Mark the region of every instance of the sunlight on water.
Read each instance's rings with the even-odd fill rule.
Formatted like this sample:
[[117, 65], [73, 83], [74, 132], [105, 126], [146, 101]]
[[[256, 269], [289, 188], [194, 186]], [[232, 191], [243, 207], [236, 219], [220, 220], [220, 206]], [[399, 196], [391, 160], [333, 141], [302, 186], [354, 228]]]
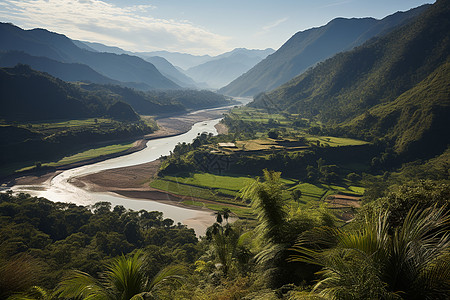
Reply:
[[203, 234], [206, 226], [194, 225], [193, 219], [206, 218], [211, 219], [211, 224], [215, 221], [210, 212], [199, 211], [148, 200], [141, 199], [141, 200], [123, 197], [113, 193], [101, 193], [91, 192], [75, 186], [70, 183], [73, 178], [110, 169], [136, 165], [153, 161], [169, 153], [174, 148], [177, 143], [190, 142], [199, 134], [204, 132], [218, 134], [214, 127], [220, 119], [214, 119], [216, 120], [204, 121], [194, 124], [191, 130], [181, 135], [153, 140], [148, 141], [145, 149], [128, 155], [106, 160], [101, 162], [64, 171], [59, 174], [52, 179], [49, 184], [28, 186], [24, 185], [13, 186], [11, 189], [15, 192], [21, 192], [28, 193], [34, 196], [43, 197], [55, 202], [69, 202], [81, 205], [90, 205], [100, 201], [107, 201], [112, 203], [112, 205], [122, 205], [127, 208], [135, 210], [156, 210], [164, 213], [164, 217], [173, 219], [175, 222], [188, 223], [196, 230], [197, 234]]

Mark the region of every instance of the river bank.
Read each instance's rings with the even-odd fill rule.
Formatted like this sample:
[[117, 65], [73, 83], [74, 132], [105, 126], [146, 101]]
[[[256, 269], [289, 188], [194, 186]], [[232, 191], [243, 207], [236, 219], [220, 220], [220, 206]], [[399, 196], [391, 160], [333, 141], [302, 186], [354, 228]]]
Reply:
[[[173, 116], [157, 120], [161, 130], [145, 137], [146, 147], [140, 151], [123, 156], [66, 170], [60, 170], [48, 173], [38, 173], [15, 178], [6, 189], [10, 189], [14, 192], [23, 192], [39, 197], [43, 197], [56, 202], [69, 202], [81, 205], [90, 205], [100, 201], [107, 201], [113, 205], [121, 205], [128, 209], [139, 210], [143, 209], [161, 211], [167, 217], [193, 228], [198, 235], [203, 235], [205, 231], [214, 221], [214, 213], [207, 208], [187, 206], [183, 205], [184, 198], [161, 191], [149, 191], [148, 183], [157, 172], [159, 167], [159, 158], [163, 155], [168, 155], [178, 142], [190, 142], [199, 134], [203, 132], [217, 133], [215, 126], [222, 116], [229, 108], [220, 108], [222, 109], [206, 110], [182, 116]], [[162, 132], [172, 137], [157, 138]]]
[[[37, 185], [44, 184], [63, 171], [78, 167], [100, 162], [105, 160], [130, 154], [139, 151], [143, 150], [146, 146], [147, 141], [151, 140], [180, 135], [190, 130], [195, 123], [219, 118], [231, 108], [225, 107], [200, 111], [176, 116], [172, 116], [158, 119], [157, 122], [159, 129], [153, 133], [145, 135], [142, 139], [135, 141], [133, 146], [127, 150], [86, 160], [47, 169], [30, 171], [10, 177], [4, 178], [2, 182], [4, 187], [16, 185]], [[227, 132], [226, 126], [217, 123], [216, 128], [219, 134]], [[138, 174], [141, 173], [141, 168], [132, 166], [127, 174], [134, 173]], [[120, 185], [120, 182], [114, 180], [115, 183]], [[128, 182], [126, 179], [124, 182]]]

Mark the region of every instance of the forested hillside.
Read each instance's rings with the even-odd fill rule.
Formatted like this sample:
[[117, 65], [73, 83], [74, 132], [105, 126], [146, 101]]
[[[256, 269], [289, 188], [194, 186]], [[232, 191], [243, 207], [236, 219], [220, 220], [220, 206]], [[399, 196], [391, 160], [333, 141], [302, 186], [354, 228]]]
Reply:
[[209, 108], [230, 105], [237, 103], [229, 98], [206, 90], [177, 90], [155, 91], [150, 91], [144, 92], [129, 88], [113, 85], [81, 84], [80, 87], [85, 90], [102, 92], [108, 95], [113, 95], [122, 101], [131, 105], [136, 112], [143, 115], [151, 115], [153, 116], [170, 113], [182, 113], [191, 110]]
[[[376, 106], [390, 103], [390, 107], [398, 105], [396, 110], [403, 113], [401, 119], [391, 114], [384, 117], [384, 132], [397, 128], [397, 133], [391, 136], [402, 137], [396, 146], [397, 151], [404, 151], [409, 143], [418, 140], [406, 133], [413, 131], [418, 133], [429, 131], [432, 125], [443, 129], [443, 138], [436, 141], [440, 146], [440, 150], [448, 144], [448, 129], [445, 112], [448, 106], [448, 83], [444, 80], [432, 80], [434, 76], [446, 78], [445, 74], [447, 69], [445, 65], [449, 58], [450, 44], [448, 33], [450, 26], [450, 7], [447, 1], [439, 1], [411, 23], [404, 26], [385, 36], [381, 37], [351, 51], [339, 54], [301, 75], [279, 88], [268, 93], [257, 96], [251, 105], [256, 107], [288, 111], [309, 118], [313, 118], [329, 125], [344, 124], [363, 114], [370, 117], [372, 111], [365, 112], [372, 107], [380, 119], [381, 112], [388, 114], [387, 110]], [[428, 120], [412, 127], [400, 122], [413, 119], [422, 114], [422, 120]], [[367, 122], [368, 126], [359, 128], [355, 135], [364, 136], [374, 123]], [[414, 109], [407, 110], [401, 106], [407, 99], [414, 103]], [[431, 89], [436, 92], [419, 93], [418, 89]], [[375, 136], [384, 137], [383, 129]], [[444, 114], [434, 113], [441, 110]], [[417, 126], [423, 127], [419, 131]], [[405, 140], [408, 135], [410, 141]]]
[[167, 89], [180, 88], [178, 85], [165, 77], [158, 71], [154, 65], [140, 58], [124, 54], [120, 55], [109, 53], [94, 52], [79, 48], [68, 38], [64, 35], [55, 33], [42, 29], [24, 30], [11, 24], [4, 23], [0, 23], [0, 37], [3, 41], [0, 45], [0, 50], [9, 51], [11, 50], [22, 51], [31, 55], [46, 57], [58, 61], [68, 63], [79, 63], [87, 65], [96, 71], [112, 79], [120, 81], [125, 83], [129, 82], [140, 83], [142, 89]]
[[151, 255], [145, 269], [150, 277], [154, 276], [164, 267], [170, 264], [186, 264], [193, 263], [199, 254], [200, 248], [194, 230], [179, 224], [174, 224], [173, 220], [164, 218], [160, 212], [130, 211], [121, 206], [111, 207], [110, 203], [98, 203], [89, 207], [79, 206], [68, 203], [55, 203], [45, 199], [32, 197], [22, 194], [16, 197], [6, 193], [0, 193], [0, 236], [2, 237], [0, 245], [0, 298], [4, 299], [16, 292], [39, 285], [46, 289], [55, 287], [55, 285], [68, 270], [76, 269], [93, 274], [100, 272], [104, 263], [110, 261], [114, 257], [140, 249]]
[[124, 84], [119, 81], [111, 79], [95, 71], [87, 65], [76, 63], [65, 63], [50, 59], [50, 58], [39, 56], [33, 56], [20, 51], [7, 51], [3, 52], [0, 52], [0, 67], [13, 67], [19, 64], [25, 64], [36, 70], [47, 73], [62, 80], [74, 82], [75, 81], [81, 81], [94, 82], [102, 84]]
[[[28, 65], [19, 65], [13, 68], [0, 68], [0, 101], [2, 108], [0, 114], [0, 118], [9, 121], [17, 121], [26, 122], [59, 119], [70, 119], [96, 117], [109, 117], [122, 120], [135, 121], [139, 118], [130, 106], [123, 103], [119, 104], [117, 100], [110, 96], [86, 92], [75, 86], [41, 72], [33, 70]], [[120, 110], [113, 109], [117, 105], [120, 105]]]
[[338, 18], [331, 21], [327, 24], [323, 26], [302, 31], [297, 33], [292, 37], [279, 49], [274, 54], [269, 56], [247, 72], [220, 90], [220, 92], [228, 95], [239, 96], [254, 96], [261, 92], [268, 91], [277, 87], [297, 76], [321, 61], [332, 56], [337, 53], [348, 50], [363, 43], [373, 37], [384, 34], [390, 31], [394, 28], [408, 21], [424, 11], [427, 6], [423, 6], [406, 12], [399, 12], [379, 20], [371, 18], [355, 19], [350, 19]]

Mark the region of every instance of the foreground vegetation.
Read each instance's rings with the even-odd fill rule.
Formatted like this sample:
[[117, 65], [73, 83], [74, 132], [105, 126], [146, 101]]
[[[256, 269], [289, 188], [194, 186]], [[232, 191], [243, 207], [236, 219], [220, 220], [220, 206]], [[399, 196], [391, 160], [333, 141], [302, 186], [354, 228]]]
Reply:
[[[98, 203], [90, 207], [56, 203], [22, 194], [14, 196], [10, 193], [0, 194], [0, 298], [37, 299], [430, 299], [450, 299], [450, 202], [450, 150], [448, 146], [448, 50], [449, 0], [440, 0], [411, 23], [350, 52], [337, 55], [276, 90], [256, 97], [252, 108], [237, 108], [223, 118], [230, 134], [216, 136], [201, 134], [190, 144], [178, 144], [170, 155], [162, 159], [159, 175], [150, 185], [184, 197], [184, 203], [206, 206], [215, 210], [216, 221], [199, 239], [191, 229], [162, 217], [161, 213], [143, 211], [135, 212], [107, 203]], [[233, 214], [242, 218], [231, 223]]]
[[133, 212], [118, 206], [113, 208], [107, 203], [98, 203], [90, 207], [50, 202], [44, 199], [23, 195], [0, 194], [1, 249], [0, 294], [2, 298], [21, 299], [42, 299], [43, 295], [51, 299], [106, 297], [110, 299], [130, 299], [134, 296], [146, 299], [330, 299], [446, 299], [450, 293], [448, 266], [450, 214], [448, 209], [450, 190], [448, 181], [422, 181], [399, 186], [381, 198], [369, 198], [352, 223], [342, 227], [331, 212], [323, 207], [309, 208], [289, 205], [291, 200], [285, 198], [286, 188], [278, 172], [264, 171], [264, 177], [249, 181], [240, 194], [255, 214], [255, 220], [228, 223], [231, 211], [224, 209], [217, 213], [217, 221], [199, 241], [192, 230], [163, 217], [159, 212]]
[[[382, 157], [377, 146], [363, 141], [322, 136], [314, 133], [316, 125], [305, 119], [301, 128], [292, 125], [299, 120], [294, 116], [280, 116], [276, 122], [266, 113], [250, 108], [239, 108], [225, 118], [230, 134], [215, 136], [201, 134], [190, 144], [178, 144], [170, 155], [163, 160], [158, 178], [150, 186], [184, 197], [184, 204], [204, 206], [216, 211], [216, 220], [203, 237], [196, 237], [194, 231], [163, 217], [159, 212], [134, 212], [102, 202], [89, 207], [57, 203], [24, 195], [1, 194], [0, 211], [1, 263], [0, 286], [1, 298], [62, 299], [95, 297], [113, 299], [446, 299], [450, 294], [448, 271], [450, 178], [448, 171], [450, 149], [429, 161], [416, 161], [388, 170], [372, 158]], [[248, 111], [259, 113], [259, 118], [242, 120]], [[246, 127], [253, 128], [253, 133], [236, 130]], [[283, 172], [266, 170], [267, 165]], [[218, 142], [235, 143], [219, 147]]]

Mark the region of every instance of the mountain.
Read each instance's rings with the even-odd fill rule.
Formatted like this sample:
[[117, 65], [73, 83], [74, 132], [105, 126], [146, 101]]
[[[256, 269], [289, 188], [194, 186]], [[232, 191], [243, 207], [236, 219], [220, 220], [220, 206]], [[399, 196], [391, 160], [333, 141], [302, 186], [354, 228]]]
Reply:
[[365, 113], [345, 124], [344, 129], [355, 133], [364, 131], [368, 131], [372, 136], [384, 137], [389, 140], [394, 141], [395, 151], [402, 153], [442, 153], [450, 142], [450, 86], [449, 82], [450, 74], [450, 61], [447, 61], [426, 78], [411, 89], [405, 92], [393, 101], [388, 103], [378, 105], [370, 109]]
[[149, 62], [153, 64], [163, 75], [177, 84], [182, 87], [189, 88], [196, 88], [196, 84], [194, 80], [187, 76], [181, 71], [179, 70], [163, 57], [143, 55], [137, 51], [136, 53], [124, 50], [118, 47], [107, 46], [100, 43], [95, 43], [83, 41], [72, 40], [80, 48], [95, 52], [103, 52], [119, 54], [125, 54], [132, 55], [140, 57]]
[[150, 63], [140, 58], [124, 54], [120, 55], [109, 53], [94, 52], [77, 47], [70, 39], [63, 35], [50, 32], [43, 29], [24, 30], [18, 27], [8, 23], [0, 23], [0, 39], [3, 41], [0, 44], [0, 50], [9, 51], [11, 50], [22, 51], [34, 56], [43, 56], [58, 61], [68, 63], [79, 63], [87, 65], [97, 72], [101, 74], [117, 81], [143, 83], [149, 89], [175, 89], [180, 87], [165, 77]]
[[165, 58], [157, 56], [148, 57], [144, 58], [147, 61], [153, 64], [163, 75], [182, 87], [189, 88], [196, 88], [196, 82], [192, 79], [176, 68], [168, 61]]
[[122, 120], [127, 120], [134, 121], [140, 119], [131, 107], [124, 103], [120, 103], [113, 97], [104, 95], [100, 97], [96, 94], [85, 91], [72, 84], [68, 83], [44, 73], [33, 70], [28, 66], [24, 65], [19, 65], [13, 68], [0, 68], [0, 104], [2, 108], [0, 111], [0, 118], [9, 122], [14, 121], [24, 122], [48, 120], [61, 119], [74, 119], [106, 116]]
[[79, 86], [86, 90], [106, 95], [113, 95], [115, 98], [132, 106], [135, 111], [143, 115], [158, 115], [172, 113], [183, 113], [189, 110], [195, 110], [216, 107], [233, 105], [235, 102], [222, 95], [208, 91], [186, 90], [178, 90], [150, 91], [144, 92], [124, 87], [111, 85], [83, 84]]
[[73, 40], [74, 43], [81, 48], [82, 48], [95, 52], [102, 52], [118, 54], [119, 55], [123, 54], [134, 55], [134, 53], [127, 51], [124, 50], [118, 47], [113, 46], [109, 46], [99, 43], [95, 42], [79, 41], [75, 41]]
[[101, 52], [103, 51], [98, 51], [93, 48], [89, 46], [87, 42], [84, 42], [76, 40], [72, 40], [73, 43], [78, 47], [82, 49], [94, 52]]
[[65, 81], [86, 81], [103, 84], [124, 84], [120, 82], [102, 75], [86, 65], [75, 63], [64, 63], [45, 57], [39, 57], [30, 55], [23, 52], [15, 51], [0, 52], [0, 67], [13, 67], [19, 64], [25, 64], [36, 70], [48, 73]]
[[384, 34], [390, 30], [410, 20], [425, 10], [428, 4], [405, 12], [399, 12], [379, 20], [371, 18], [355, 19], [336, 18], [324, 26], [303, 31], [297, 33], [292, 37], [279, 49], [274, 54], [270, 55], [247, 72], [226, 86], [219, 90], [220, 93], [235, 96], [252, 96], [265, 91], [273, 89], [285, 83], [296, 76], [302, 73], [312, 66], [340, 52], [349, 50], [375, 36]]
[[233, 80], [247, 71], [274, 51], [273, 49], [257, 50], [250, 50], [242, 48], [238, 48], [230, 52], [225, 53], [215, 57], [211, 60], [200, 65], [187, 69], [186, 74], [198, 82], [203, 82], [213, 88], [219, 88], [229, 83]]
[[159, 56], [164, 58], [174, 65], [174, 66], [182, 68], [184, 71], [190, 68], [201, 64], [211, 60], [212, 58], [211, 56], [207, 55], [198, 56], [185, 53], [172, 52], [166, 51], [155, 51], [151, 52], [141, 52], [136, 54], [145, 59], [149, 57]]
[[173, 101], [165, 99], [167, 101], [160, 101], [154, 97], [152, 98], [148, 93], [125, 87], [114, 85], [83, 84], [80, 87], [84, 90], [105, 95], [111, 95], [117, 99], [128, 104], [138, 113], [144, 115], [156, 115], [172, 113], [182, 113], [186, 111], [186, 107]]
[[285, 110], [306, 117], [316, 119], [324, 124], [335, 128], [335, 132], [344, 135], [367, 136], [387, 140], [398, 153], [406, 153], [417, 156], [429, 154], [447, 147], [449, 142], [450, 132], [448, 64], [450, 60], [450, 40], [448, 36], [450, 29], [450, 0], [439, 0], [422, 14], [410, 22], [379, 38], [373, 39], [351, 51], [338, 54], [269, 93], [259, 95], [250, 105], [271, 110]]

